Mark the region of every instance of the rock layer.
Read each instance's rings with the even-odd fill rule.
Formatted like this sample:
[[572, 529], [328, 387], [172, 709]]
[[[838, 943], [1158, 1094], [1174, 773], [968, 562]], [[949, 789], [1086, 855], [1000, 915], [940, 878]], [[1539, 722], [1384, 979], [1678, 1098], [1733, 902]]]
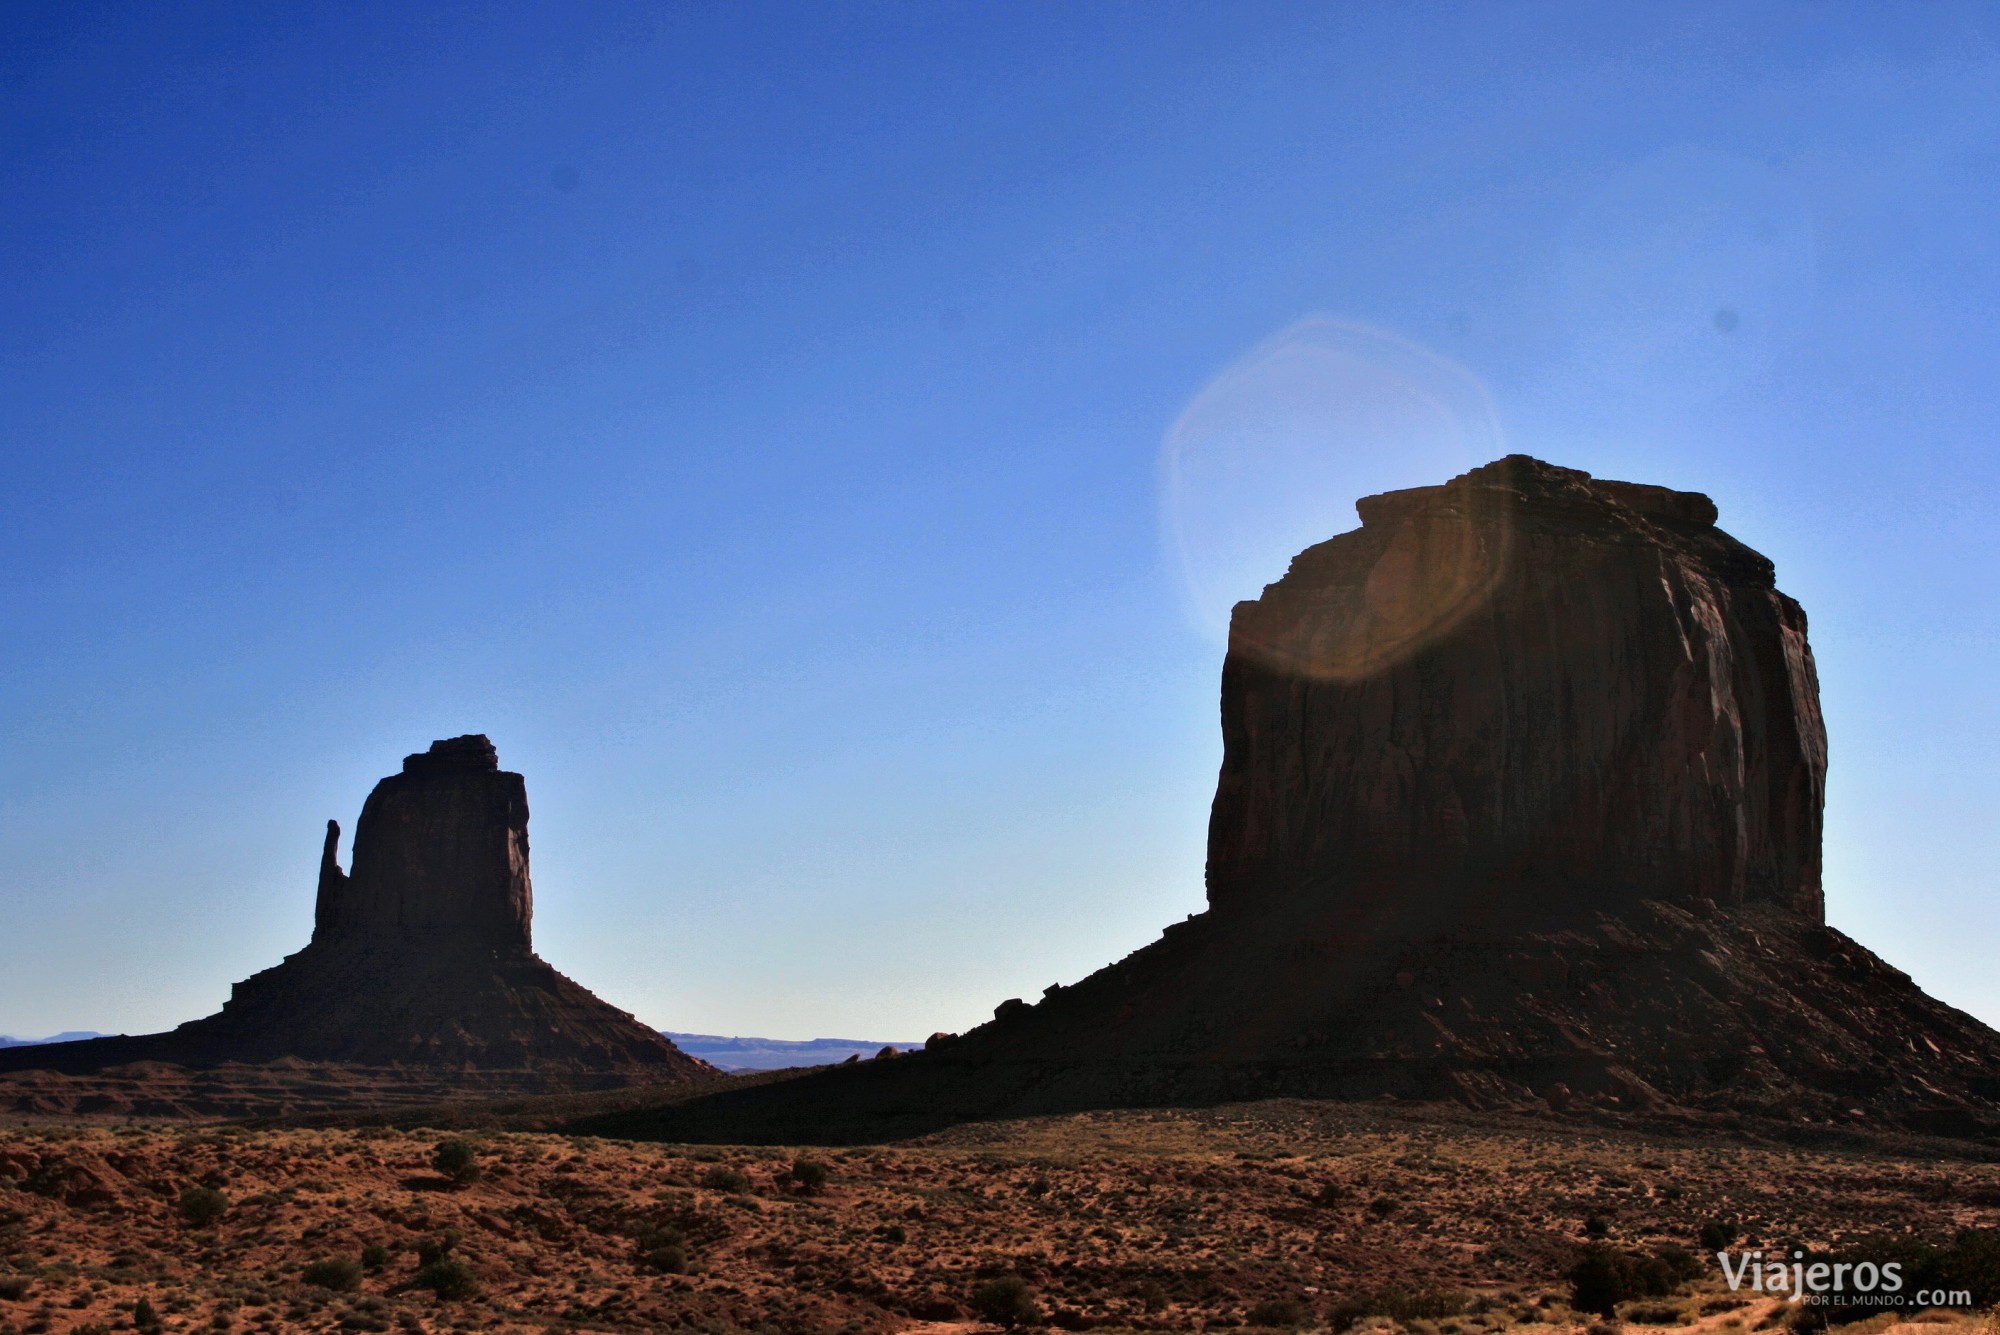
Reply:
[[[521, 775], [500, 770], [495, 749], [483, 735], [436, 742], [374, 788], [356, 826], [352, 874], [338, 866], [338, 823], [329, 820], [321, 861], [313, 938], [302, 951], [236, 985], [221, 1012], [161, 1034], [49, 1045], [0, 1053], [0, 1070], [90, 1071], [139, 1061], [199, 1066], [296, 1060], [405, 1068], [434, 1088], [440, 1072], [463, 1072], [467, 1089], [554, 1088], [684, 1080], [713, 1071], [628, 1014], [601, 1000], [532, 953], [526, 787]], [[515, 1072], [521, 1079], [495, 1082], [499, 1072]]]

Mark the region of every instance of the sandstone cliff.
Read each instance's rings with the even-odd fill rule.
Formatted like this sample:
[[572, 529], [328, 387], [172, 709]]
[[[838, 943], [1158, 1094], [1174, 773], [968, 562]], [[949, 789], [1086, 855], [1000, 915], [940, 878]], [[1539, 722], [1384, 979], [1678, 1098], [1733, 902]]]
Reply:
[[1394, 899], [1440, 926], [1532, 920], [1662, 898], [1679, 904], [1777, 902], [1816, 920], [1822, 916], [1819, 848], [1827, 749], [1803, 610], [1775, 587], [1772, 563], [1715, 527], [1716, 507], [1702, 495], [1616, 483], [1516, 455], [1441, 485], [1366, 498], [1357, 505], [1364, 526], [1301, 553], [1283, 579], [1236, 609], [1222, 683], [1224, 757], [1209, 833], [1210, 904], [1221, 914], [1307, 895], [1329, 904]]
[[485, 736], [470, 736], [434, 743], [429, 751], [406, 757], [402, 773], [382, 780], [368, 797], [356, 830], [352, 877], [342, 875], [334, 856], [339, 827], [330, 821], [318, 895], [315, 940], [406, 940], [444, 938], [506, 951], [529, 949], [533, 905], [528, 866], [528, 807], [523, 776], [499, 770], [497, 752]]

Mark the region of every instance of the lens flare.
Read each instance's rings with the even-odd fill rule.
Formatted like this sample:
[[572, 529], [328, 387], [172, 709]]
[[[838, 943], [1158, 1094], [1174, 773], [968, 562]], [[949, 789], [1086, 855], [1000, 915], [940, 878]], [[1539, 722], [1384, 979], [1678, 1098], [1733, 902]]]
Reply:
[[[1286, 328], [1225, 369], [1192, 400], [1165, 436], [1161, 457], [1161, 517], [1167, 559], [1180, 575], [1190, 619], [1203, 634], [1227, 644], [1232, 608], [1281, 576], [1292, 556], [1348, 528], [1357, 498], [1436, 483], [1505, 454], [1504, 436], [1486, 388], [1470, 371], [1410, 341], [1362, 324], [1317, 315]], [[1464, 523], [1399, 524], [1358, 600], [1342, 643], [1291, 644], [1272, 626], [1261, 647], [1314, 676], [1347, 676], [1371, 670], [1408, 653], [1458, 619], [1482, 594], [1498, 559], [1483, 516], [1467, 516]]]

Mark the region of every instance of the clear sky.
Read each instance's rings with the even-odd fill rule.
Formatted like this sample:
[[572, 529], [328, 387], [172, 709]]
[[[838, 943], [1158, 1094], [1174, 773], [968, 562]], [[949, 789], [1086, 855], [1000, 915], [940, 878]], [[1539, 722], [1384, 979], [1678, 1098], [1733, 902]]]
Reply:
[[1979, 5], [1014, 3], [128, 5], [15, 1], [0, 14], [0, 1032], [149, 1031], [216, 1009], [235, 981], [305, 943], [323, 821], [351, 825], [371, 784], [433, 738], [483, 730], [530, 785], [539, 949], [554, 964], [653, 1024], [687, 1031], [904, 1038], [977, 1024], [997, 1001], [1075, 979], [1200, 907], [1204, 822], [1217, 764], [1218, 610], [1280, 574], [1291, 549], [1351, 527], [1356, 493], [1433, 482], [1510, 449], [1614, 476], [1706, 491], [1809, 611], [1831, 735], [1829, 916], [1944, 999], [2000, 1022], [2000, 712], [1993, 687], [2000, 614], [2000, 17]]

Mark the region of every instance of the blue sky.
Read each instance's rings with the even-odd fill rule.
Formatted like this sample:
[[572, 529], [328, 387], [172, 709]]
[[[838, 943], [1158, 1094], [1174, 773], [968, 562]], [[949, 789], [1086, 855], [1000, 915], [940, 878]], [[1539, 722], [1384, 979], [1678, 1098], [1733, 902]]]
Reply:
[[158, 1029], [216, 1008], [232, 982], [305, 943], [322, 821], [351, 825], [370, 784], [432, 738], [484, 730], [531, 787], [540, 951], [559, 967], [659, 1026], [700, 1032], [909, 1037], [976, 1024], [997, 1000], [1079, 977], [1200, 907], [1203, 829], [1218, 756], [1216, 608], [1278, 576], [1291, 549], [1349, 527], [1360, 491], [1430, 483], [1508, 449], [1613, 476], [1705, 490], [1810, 612], [1831, 735], [1829, 916], [1945, 999], [2000, 1022], [1996, 660], [2000, 406], [2000, 21], [1976, 5], [609, 4], [9, 6], [0, 18], [0, 617], [0, 1032]]

